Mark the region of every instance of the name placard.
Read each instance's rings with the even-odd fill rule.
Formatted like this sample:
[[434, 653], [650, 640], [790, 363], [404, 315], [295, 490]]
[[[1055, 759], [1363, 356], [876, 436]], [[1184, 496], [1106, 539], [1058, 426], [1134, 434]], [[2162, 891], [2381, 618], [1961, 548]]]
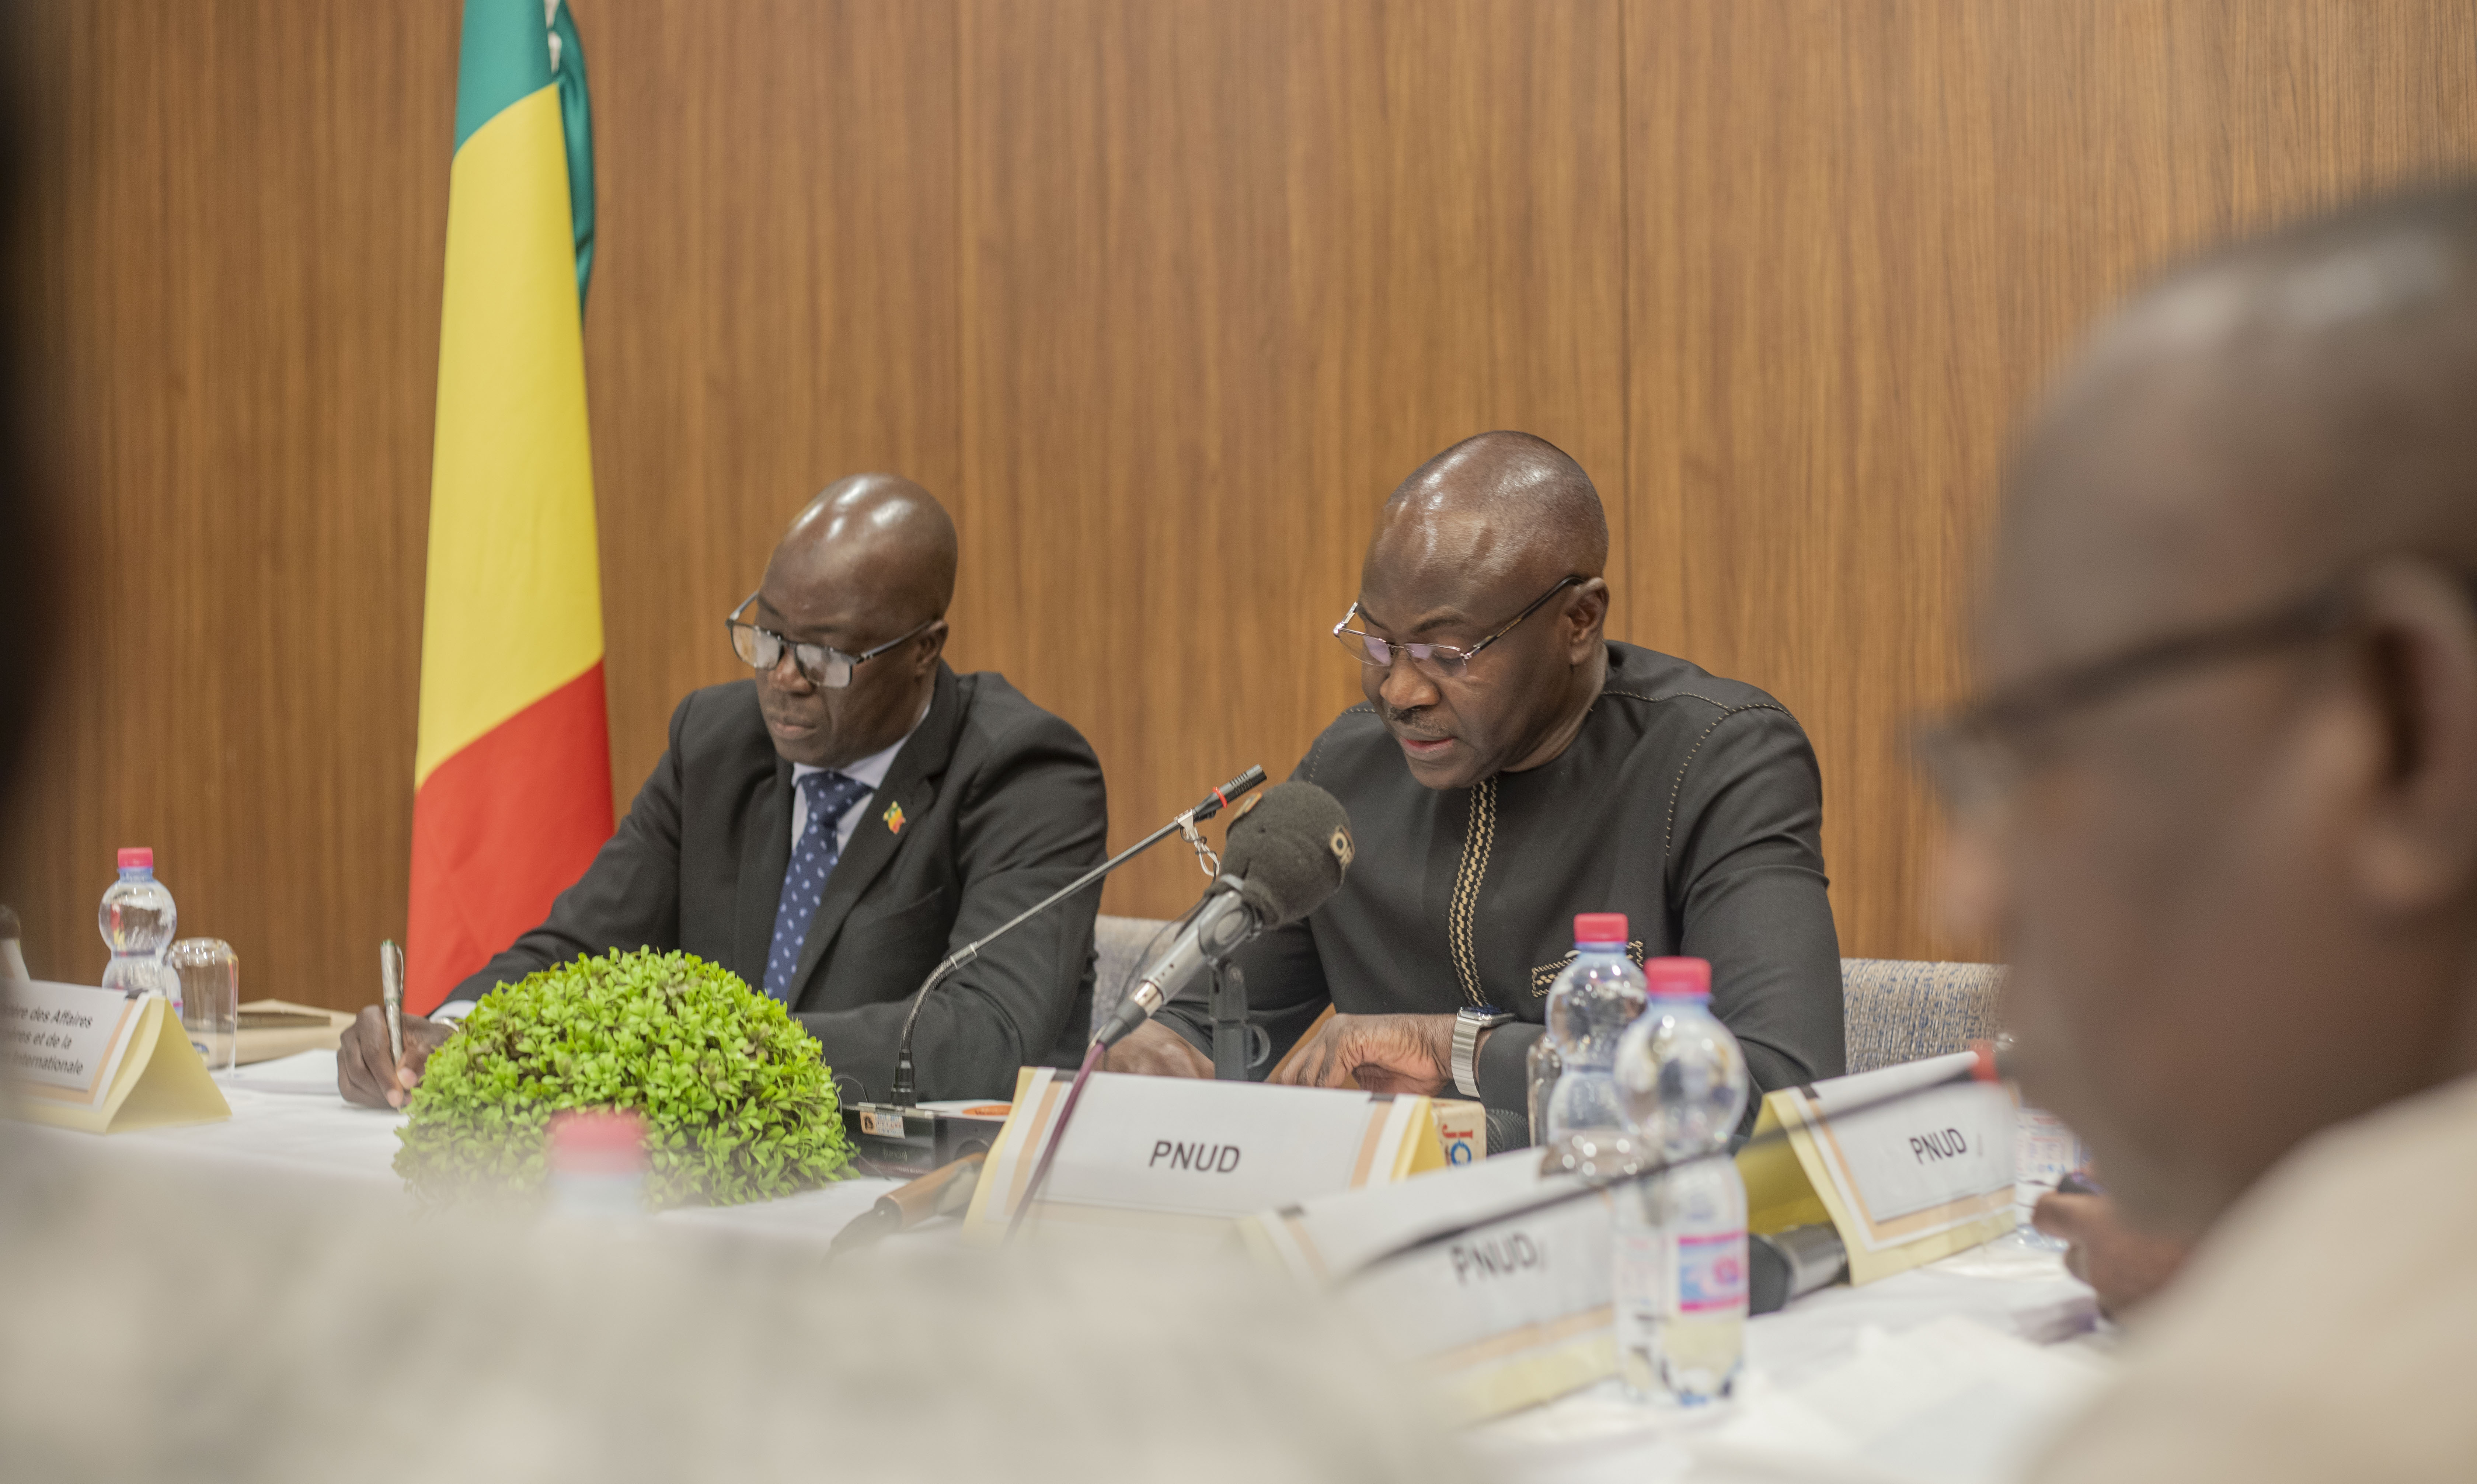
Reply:
[[[1394, 1182], [1446, 1164], [1429, 1099], [1352, 1092], [1095, 1072], [1056, 1154], [1041, 1199], [1028, 1221], [1163, 1231], [1185, 1227], [1200, 1236], [1226, 1237], [1238, 1217], [1326, 1194]], [[1057, 1118], [1071, 1079], [1044, 1067], [1021, 1069], [1014, 1098], [965, 1219], [967, 1234], [1004, 1228], [1020, 1203], [1043, 1151], [1056, 1137]]]
[[20, 979], [0, 979], [0, 1070], [5, 1070], [8, 1113], [22, 1119], [99, 1133], [228, 1119], [230, 1108], [160, 994], [132, 998], [116, 991]]
[[1866, 1283], [1985, 1242], [2014, 1227], [2014, 1104], [2009, 1093], [1989, 1083], [1949, 1080], [1972, 1066], [1971, 1053], [1959, 1053], [1767, 1094], [1756, 1126], [1757, 1141], [1738, 1157], [1749, 1195], [1750, 1229], [1761, 1233], [1829, 1219], [1848, 1248], [1852, 1284]]
[[[1541, 1176], [1537, 1150], [1522, 1151], [1402, 1184], [1318, 1197], [1253, 1216], [1241, 1227], [1250, 1246], [1307, 1282], [1338, 1285], [1344, 1300], [1368, 1320], [1368, 1329], [1430, 1375], [1474, 1420], [1514, 1411], [1589, 1384], [1615, 1371], [1612, 1321], [1612, 1209], [1606, 1194], [1495, 1221], [1487, 1219], [1581, 1182], [1573, 1175]], [[1370, 1260], [1433, 1233], [1474, 1222], [1474, 1229], [1425, 1250], [1369, 1268]]]

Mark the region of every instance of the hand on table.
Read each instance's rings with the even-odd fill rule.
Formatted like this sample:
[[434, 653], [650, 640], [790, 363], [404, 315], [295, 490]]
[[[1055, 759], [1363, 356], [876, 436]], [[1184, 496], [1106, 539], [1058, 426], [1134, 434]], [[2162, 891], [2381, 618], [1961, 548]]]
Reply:
[[1336, 1015], [1328, 1019], [1291, 1053], [1269, 1080], [1278, 1084], [1334, 1088], [1354, 1087], [1376, 1093], [1431, 1095], [1450, 1091], [1452, 1040], [1456, 1017], [1449, 1015]]
[[2039, 1231], [2070, 1243], [2065, 1258], [2067, 1270], [2097, 1291], [2101, 1311], [2114, 1319], [2147, 1298], [2173, 1278], [2189, 1250], [2187, 1243], [2136, 1230], [2122, 1223], [2109, 1195], [2051, 1193], [2040, 1196], [2033, 1211], [2033, 1223]]
[[400, 1066], [390, 1066], [388, 1036], [383, 1010], [374, 1006], [363, 1008], [342, 1035], [338, 1052], [338, 1091], [347, 1102], [369, 1107], [403, 1107], [411, 1089], [417, 1084], [431, 1053], [457, 1031], [454, 1023], [407, 1015], [402, 1018], [403, 1056]]
[[1212, 1062], [1175, 1032], [1156, 1021], [1146, 1020], [1107, 1051], [1099, 1069], [1121, 1073], [1210, 1079], [1214, 1075]]

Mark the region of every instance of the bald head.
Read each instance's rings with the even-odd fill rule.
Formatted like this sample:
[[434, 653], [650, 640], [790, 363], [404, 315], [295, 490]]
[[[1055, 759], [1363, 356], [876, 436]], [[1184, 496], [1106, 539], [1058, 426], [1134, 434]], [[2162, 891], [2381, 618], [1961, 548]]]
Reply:
[[1607, 666], [1605, 645], [1607, 526], [1597, 494], [1581, 466], [1555, 446], [1527, 433], [1494, 432], [1464, 440], [1423, 464], [1388, 498], [1364, 563], [1356, 617], [1371, 636], [1475, 652], [1459, 674], [1411, 661], [1363, 670], [1363, 690], [1398, 741], [1414, 776], [1432, 789], [1464, 788], [1495, 773], [1541, 766], [1564, 751], [1599, 692]]
[[837, 480], [802, 509], [778, 545], [773, 563], [863, 586], [889, 619], [910, 616], [903, 627], [943, 616], [952, 599], [958, 562], [958, 541], [952, 521], [938, 500], [915, 482], [891, 473], [863, 473]]
[[1953, 896], [2004, 938], [2008, 1022], [2019, 1038], [2024, 1092], [2083, 1132], [2125, 1210], [2186, 1233], [2207, 1226], [2288, 1151], [2317, 1131], [2477, 1069], [2477, 193], [2464, 190], [2378, 204], [2214, 254], [2146, 292], [2095, 338], [2028, 438], [2007, 502], [1987, 614], [1986, 681], [2033, 704], [1980, 712], [1962, 761]]
[[958, 545], [954, 526], [939, 503], [920, 486], [895, 475], [870, 472], [837, 480], [804, 508], [775, 548], [755, 603], [756, 622], [800, 643], [824, 646], [858, 659], [844, 687], [826, 687], [802, 671], [788, 648], [779, 664], [758, 675], [758, 697], [778, 753], [795, 764], [840, 767], [893, 745], [920, 719], [934, 692], [957, 572]]
[[1595, 578], [1604, 575], [1608, 547], [1607, 520], [1595, 489], [1581, 465], [1551, 442], [1530, 434], [1501, 430], [1468, 438], [1428, 460], [1389, 497], [1369, 560], [1420, 562], [1448, 561], [1492, 577], [1539, 573], [1544, 583], [1568, 572]]

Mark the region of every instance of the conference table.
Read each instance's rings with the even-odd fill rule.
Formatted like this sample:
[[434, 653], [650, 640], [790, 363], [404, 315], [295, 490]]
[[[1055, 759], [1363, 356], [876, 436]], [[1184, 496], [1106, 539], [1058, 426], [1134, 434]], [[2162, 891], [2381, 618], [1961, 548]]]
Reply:
[[[1860, 1288], [1832, 1286], [1748, 1323], [1746, 1373], [1734, 1401], [1690, 1415], [1630, 1405], [1610, 1382], [1470, 1428], [1469, 1438], [1499, 1477], [1521, 1484], [1652, 1484], [1666, 1480], [1910, 1479], [1938, 1484], [2007, 1478], [2109, 1373], [2113, 1337], [2097, 1317], [2092, 1292], [2064, 1272], [2059, 1255], [2016, 1236]], [[391, 1166], [403, 1114], [347, 1106], [335, 1092], [334, 1052], [312, 1051], [219, 1075], [233, 1117], [227, 1121], [109, 1136], [37, 1131], [99, 1161], [122, 1151], [263, 1167], [404, 1193]], [[672, 1210], [651, 1219], [659, 1224], [823, 1245], [898, 1181], [856, 1177], [783, 1199], [738, 1207]], [[943, 1221], [898, 1240], [952, 1241], [954, 1222]]]

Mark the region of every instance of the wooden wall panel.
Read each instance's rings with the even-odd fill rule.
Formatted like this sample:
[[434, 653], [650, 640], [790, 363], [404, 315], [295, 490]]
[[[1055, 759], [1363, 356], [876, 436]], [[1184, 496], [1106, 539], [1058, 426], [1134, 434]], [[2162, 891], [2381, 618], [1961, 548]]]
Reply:
[[1825, 770], [1827, 853], [1844, 953], [1921, 957], [1982, 956], [1990, 945], [1955, 940], [1929, 922], [1934, 818], [1904, 754], [1903, 722], [1964, 686], [1969, 587], [2014, 415], [2080, 332], [2142, 276], [2198, 245], [2389, 184], [2477, 164], [2477, 20], [2465, 7], [2413, 3], [2022, 5], [2011, 3], [1627, 0], [1626, 49], [1634, 595], [1639, 637], [1774, 691], [1809, 726]]
[[[603, 545], [615, 775], [623, 806], [658, 752], [678, 695], [738, 672], [716, 631], [792, 510], [830, 477], [897, 467], [947, 498], [965, 541], [954, 659], [1002, 670], [1090, 736], [1111, 773], [1114, 840], [1124, 843], [1246, 761], [1283, 771], [1356, 686], [1322, 632], [1348, 601], [1377, 502], [1427, 453], [1486, 427], [1527, 427], [1574, 451], [1602, 486], [1615, 533], [1614, 631], [1773, 689], [1805, 718], [1820, 751], [1843, 948], [1903, 957], [1984, 951], [1922, 926], [1933, 821], [1903, 760], [1895, 723], [1961, 687], [1968, 577], [2014, 412], [2082, 325], [2152, 266], [2206, 239], [2477, 160], [2477, 20], [2444, 0], [2112, 0], [2046, 7], [2003, 0], [578, 0], [595, 84], [602, 233], [587, 343]], [[190, 930], [235, 941], [252, 992], [352, 1005], [369, 998], [369, 943], [403, 925], [421, 576], [457, 26], [453, 0], [91, 0], [28, 9], [46, 184], [44, 345], [70, 544], [61, 677], [0, 884], [27, 915], [38, 970], [83, 977], [102, 963], [90, 922], [115, 843], [156, 843]], [[1111, 890], [1113, 911], [1174, 912], [1201, 883], [1171, 846]]]
[[832, 478], [865, 469], [895, 469], [952, 501], [959, 472], [955, 13], [949, 4], [796, 0], [731, 5], [725, 24], [710, 0], [629, 0], [581, 6], [596, 113], [598, 250], [585, 334], [602, 549], [614, 785], [622, 811], [664, 749], [671, 712], [688, 690], [749, 674], [729, 650], [721, 619], [757, 586], [771, 549], [797, 510]]
[[50, 575], [63, 606], [50, 708], [38, 733], [0, 883], [27, 918], [30, 968], [92, 983], [108, 958], [93, 924], [118, 844], [152, 844], [180, 906], [183, 934], [225, 937], [240, 953], [245, 990], [358, 1004], [373, 995], [376, 941], [404, 930], [424, 533], [436, 361], [457, 20], [450, 7], [369, 6], [355, 0], [115, 0], [110, 4], [24, 7], [43, 193], [38, 233], [45, 440], [61, 502], [63, 568]]
[[[1615, 8], [1609, 4], [1174, 3], [974, 4], [963, 7], [963, 589], [954, 624], [959, 659], [998, 669], [1085, 730], [1109, 771], [1113, 843], [1129, 843], [1249, 762], [1283, 777], [1319, 729], [1357, 695], [1357, 670], [1323, 633], [1354, 597], [1361, 555], [1382, 498], [1425, 457], [1470, 433], [1510, 425], [1550, 437], [1612, 482], [1622, 470]], [[1185, 909], [1203, 885], [1190, 856], [1173, 842], [1113, 883], [1108, 910], [1165, 915]]]

